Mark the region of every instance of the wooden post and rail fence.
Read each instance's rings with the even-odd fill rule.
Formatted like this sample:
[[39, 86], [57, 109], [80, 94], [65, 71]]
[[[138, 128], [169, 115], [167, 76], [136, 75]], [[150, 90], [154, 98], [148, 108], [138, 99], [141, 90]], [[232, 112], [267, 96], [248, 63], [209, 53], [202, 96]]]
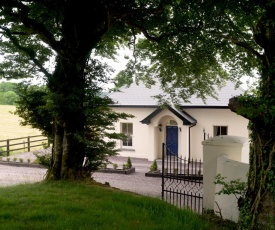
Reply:
[[40, 135], [35, 135], [37, 136], [30, 136], [18, 138], [4, 140], [0, 140], [0, 156], [7, 155], [5, 156], [9, 156], [11, 152], [25, 152], [29, 152], [35, 148], [41, 146], [41, 148], [50, 146], [50, 142], [48, 138], [44, 136]]

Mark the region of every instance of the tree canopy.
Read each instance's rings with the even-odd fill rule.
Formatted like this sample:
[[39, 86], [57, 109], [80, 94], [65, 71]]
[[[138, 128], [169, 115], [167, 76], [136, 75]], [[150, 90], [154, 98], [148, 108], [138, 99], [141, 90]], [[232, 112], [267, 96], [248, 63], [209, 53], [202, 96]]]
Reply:
[[[106, 79], [106, 66], [96, 61], [97, 56], [113, 58], [119, 46], [128, 45], [133, 49], [134, 57], [129, 63], [126, 70], [121, 72], [117, 78], [118, 85], [131, 82], [133, 77], [137, 81], [142, 80], [149, 85], [158, 80], [165, 91], [169, 93], [175, 102], [178, 97], [187, 99], [193, 94], [203, 98], [208, 94], [214, 96], [214, 85], [222, 85], [224, 81], [229, 79], [237, 81], [242, 75], [251, 75], [255, 68], [260, 72], [261, 78], [257, 99], [253, 102], [250, 97], [233, 99], [229, 105], [232, 110], [250, 119], [253, 127], [251, 161], [249, 181], [250, 185], [242, 216], [246, 226], [255, 227], [255, 222], [266, 217], [263, 213], [274, 216], [272, 211], [267, 211], [267, 203], [275, 204], [270, 198], [274, 194], [274, 147], [275, 143], [273, 110], [275, 97], [274, 92], [274, 33], [274, 0], [226, 0], [222, 1], [180, 0], [95, 0], [91, 2], [83, 0], [47, 0], [43, 1], [29, 0], [0, 0], [0, 31], [2, 35], [0, 45], [3, 61], [0, 65], [2, 77], [8, 78], [37, 77], [41, 76], [47, 83], [47, 92], [44, 103], [52, 119], [53, 159], [47, 178], [60, 179], [74, 179], [83, 177], [83, 161], [85, 156], [90, 157], [90, 163], [98, 156], [98, 152], [103, 145], [101, 131], [111, 126], [109, 122], [130, 116], [125, 114], [116, 114], [107, 109], [111, 101], [107, 98], [99, 97], [99, 82]], [[34, 107], [29, 107], [31, 112]]]
[[18, 96], [16, 92], [16, 85], [15, 83], [7, 82], [1, 82], [0, 85], [0, 105], [15, 105], [15, 103], [18, 98]]

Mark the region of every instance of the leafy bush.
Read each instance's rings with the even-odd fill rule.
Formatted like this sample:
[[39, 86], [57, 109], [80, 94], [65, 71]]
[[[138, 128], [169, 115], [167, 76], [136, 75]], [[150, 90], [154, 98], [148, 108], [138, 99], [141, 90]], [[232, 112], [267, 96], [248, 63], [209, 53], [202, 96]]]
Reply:
[[130, 157], [128, 157], [126, 165], [126, 168], [130, 169], [131, 167], [132, 169], [132, 163]]
[[36, 160], [33, 162], [36, 163], [40, 164], [49, 168], [51, 164], [52, 156], [52, 154], [50, 153], [43, 154], [39, 155], [39, 153], [35, 152], [34, 155], [36, 156]]
[[114, 163], [113, 166], [114, 169], [117, 169], [118, 168], [118, 164]]
[[150, 172], [157, 171], [158, 170], [158, 166], [156, 161], [155, 159], [150, 167]]

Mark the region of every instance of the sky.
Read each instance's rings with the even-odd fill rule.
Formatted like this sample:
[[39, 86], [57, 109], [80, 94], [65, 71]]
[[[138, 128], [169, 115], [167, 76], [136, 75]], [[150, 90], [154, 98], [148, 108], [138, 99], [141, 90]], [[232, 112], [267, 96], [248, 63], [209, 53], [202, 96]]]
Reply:
[[[125, 49], [120, 51], [116, 61], [108, 59], [103, 59], [103, 61], [104, 61], [114, 69], [114, 74], [113, 72], [112, 77], [115, 77], [120, 71], [124, 69], [127, 63], [128, 59], [124, 58], [124, 56], [132, 56], [132, 51], [128, 50], [130, 49]], [[257, 80], [247, 76], [245, 76], [241, 78], [242, 85], [240, 86], [245, 90], [251, 89], [254, 86], [252, 86]], [[33, 84], [37, 84], [42, 81], [40, 80], [34, 79], [32, 80]], [[104, 86], [105, 87], [109, 89], [113, 87], [114, 85], [111, 83]], [[21, 80], [11, 80], [11, 82], [19, 82], [23, 80]], [[5, 80], [0, 78], [0, 82], [5, 81]]]

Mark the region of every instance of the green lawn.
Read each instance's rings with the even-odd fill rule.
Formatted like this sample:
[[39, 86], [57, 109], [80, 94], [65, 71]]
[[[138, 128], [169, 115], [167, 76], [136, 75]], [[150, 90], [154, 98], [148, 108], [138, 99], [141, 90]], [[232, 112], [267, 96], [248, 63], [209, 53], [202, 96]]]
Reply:
[[178, 230], [223, 229], [221, 228], [216, 228], [206, 221], [200, 216], [189, 211], [181, 210], [167, 203], [156, 198], [147, 197], [107, 187], [100, 186], [95, 183], [51, 182], [41, 183], [0, 188], [0, 230], [5, 229], [9, 230], [16, 229], [37, 229], [41, 230], [46, 229], [62, 229], [75, 230], [79, 229], [112, 230]]
[[16, 115], [10, 113], [10, 111], [15, 111], [15, 106], [7, 105], [0, 105], [0, 140], [10, 139], [23, 137], [37, 135], [41, 135], [41, 132], [28, 126], [21, 126], [20, 123], [20, 118]]

